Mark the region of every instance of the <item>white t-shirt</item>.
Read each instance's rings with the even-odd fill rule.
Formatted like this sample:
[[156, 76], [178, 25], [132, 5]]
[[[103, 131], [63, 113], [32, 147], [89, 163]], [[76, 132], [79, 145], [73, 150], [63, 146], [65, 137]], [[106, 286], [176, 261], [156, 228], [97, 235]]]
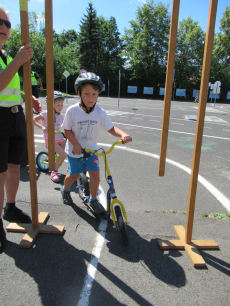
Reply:
[[[108, 131], [113, 128], [113, 124], [104, 109], [103, 109], [96, 104], [94, 110], [89, 114], [88, 114], [80, 108], [79, 103], [75, 104], [76, 105], [71, 106], [67, 109], [63, 124], [62, 123], [62, 128], [67, 130], [71, 130], [79, 143], [81, 144], [82, 148], [89, 148], [97, 151], [97, 143], [99, 139], [99, 133], [101, 128]], [[78, 158], [83, 155], [75, 155], [72, 153], [73, 147], [72, 143], [68, 139], [65, 147], [65, 151], [70, 157], [74, 157]]]
[[[64, 120], [64, 118], [61, 114], [57, 115], [55, 113], [55, 118], [54, 129], [56, 132], [60, 132], [60, 129], [62, 124]], [[46, 127], [48, 127], [47, 112], [47, 110], [43, 111], [38, 115], [40, 115], [44, 118], [42, 120], [42, 125]], [[55, 134], [55, 141], [56, 143], [61, 142], [65, 139], [64, 138], [62, 134]], [[43, 133], [44, 139], [48, 139], [48, 133], [45, 131], [43, 131]]]

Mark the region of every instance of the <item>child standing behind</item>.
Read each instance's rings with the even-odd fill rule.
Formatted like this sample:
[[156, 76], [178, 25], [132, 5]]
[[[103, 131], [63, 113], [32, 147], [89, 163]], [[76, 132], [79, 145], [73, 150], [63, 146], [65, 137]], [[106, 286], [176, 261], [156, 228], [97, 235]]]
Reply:
[[[61, 134], [55, 134], [55, 152], [59, 154], [60, 155], [55, 164], [55, 171], [52, 171], [50, 176], [52, 181], [58, 184], [61, 180], [59, 173], [58, 175], [58, 170], [60, 166], [67, 156], [65, 152], [65, 148], [66, 140], [65, 140], [63, 135]], [[61, 114], [61, 112], [63, 108], [64, 99], [65, 99], [62, 93], [57, 91], [54, 91], [54, 128], [55, 132], [60, 132], [60, 129], [62, 124], [64, 120], [64, 118]], [[48, 149], [48, 131], [47, 110], [46, 110], [37, 115], [33, 118], [34, 125], [42, 129], [44, 138], [45, 140], [46, 146]], [[42, 124], [41, 124], [37, 121], [42, 120]], [[47, 98], [46, 96], [46, 100], [47, 102]]]
[[75, 89], [81, 99], [81, 102], [71, 106], [67, 109], [63, 125], [64, 133], [67, 139], [67, 142], [65, 150], [67, 154], [69, 172], [65, 178], [63, 189], [61, 190], [63, 202], [63, 204], [69, 205], [74, 204], [70, 194], [70, 187], [79, 177], [81, 172], [88, 171], [90, 176], [90, 205], [96, 214], [103, 214], [105, 211], [104, 207], [100, 204], [97, 198], [100, 178], [99, 173], [99, 161], [97, 156], [93, 155], [88, 158], [82, 158], [82, 148], [87, 148], [97, 150], [97, 143], [99, 139], [99, 133], [101, 128], [107, 131], [112, 135], [121, 138], [125, 144], [131, 141], [131, 137], [120, 129], [114, 126], [110, 119], [104, 110], [96, 104], [99, 94], [103, 89], [103, 84], [99, 76], [98, 76], [93, 73], [90, 72], [86, 73], [82, 73], [75, 82]]

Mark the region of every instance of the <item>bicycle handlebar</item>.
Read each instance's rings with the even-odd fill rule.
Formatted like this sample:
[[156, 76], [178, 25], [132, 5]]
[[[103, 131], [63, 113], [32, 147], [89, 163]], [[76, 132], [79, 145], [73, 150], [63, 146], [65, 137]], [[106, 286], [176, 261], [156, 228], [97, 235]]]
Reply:
[[[97, 156], [101, 156], [110, 154], [113, 150], [115, 146], [119, 144], [123, 144], [123, 140], [121, 138], [120, 140], [112, 144], [109, 150], [105, 152], [99, 153], [91, 149], [82, 149], [82, 152], [84, 156], [82, 157], [86, 158], [92, 156], [87, 152], [90, 152]], [[132, 142], [132, 139], [131, 140]]]

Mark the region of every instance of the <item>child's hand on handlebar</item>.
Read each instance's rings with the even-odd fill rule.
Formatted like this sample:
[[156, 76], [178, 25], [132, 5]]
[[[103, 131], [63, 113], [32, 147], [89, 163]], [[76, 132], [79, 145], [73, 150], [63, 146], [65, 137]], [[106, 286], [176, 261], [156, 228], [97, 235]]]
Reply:
[[131, 136], [126, 134], [127, 135], [123, 135], [121, 138], [123, 142], [123, 144], [125, 144], [131, 141], [132, 141], [132, 140]]

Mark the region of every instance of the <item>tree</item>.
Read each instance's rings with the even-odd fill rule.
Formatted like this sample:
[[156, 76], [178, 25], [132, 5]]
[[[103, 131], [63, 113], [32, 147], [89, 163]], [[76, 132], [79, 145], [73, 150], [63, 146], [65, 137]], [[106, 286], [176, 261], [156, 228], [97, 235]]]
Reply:
[[70, 29], [72, 30], [66, 30], [68, 31], [63, 30], [61, 34], [57, 34], [55, 38], [56, 38], [57, 43], [62, 47], [66, 47], [69, 44], [71, 44], [77, 41], [78, 35], [74, 29]]
[[204, 48], [205, 34], [202, 29], [198, 24], [199, 23], [194, 21], [189, 17], [183, 20], [179, 24], [177, 42], [176, 48], [175, 65], [175, 72], [176, 86], [179, 88], [187, 88], [187, 93], [191, 93], [193, 89], [200, 85], [201, 71], [203, 56]]
[[81, 23], [79, 37], [80, 52], [79, 59], [82, 70], [83, 68], [88, 71], [92, 71], [96, 73], [97, 73], [96, 69], [96, 60], [99, 46], [98, 45], [99, 41], [98, 36], [98, 26], [96, 10], [93, 7], [92, 2], [90, 2], [87, 11], [88, 15], [84, 14], [84, 18], [82, 18]]
[[214, 82], [217, 81], [221, 81], [221, 97], [226, 100], [227, 91], [230, 90], [229, 82], [230, 78], [230, 46], [230, 8], [228, 5], [224, 13], [223, 12], [223, 17], [220, 21], [220, 32], [218, 32], [214, 40], [213, 54], [210, 75], [210, 81]]
[[168, 6], [162, 4], [161, 2], [155, 5], [153, 0], [149, 0], [142, 7], [138, 7], [135, 20], [130, 21], [131, 29], [125, 30], [124, 41], [124, 51], [122, 54], [126, 59], [126, 60], [129, 65], [129, 69], [131, 72], [131, 78], [139, 81], [141, 85], [152, 86], [160, 83], [164, 84], [165, 80], [168, 41], [170, 21], [169, 17]]
[[98, 17], [99, 41], [99, 47], [97, 57], [97, 70], [103, 80], [108, 80], [113, 81], [110, 83], [113, 88], [113, 85], [118, 83], [118, 75], [119, 69], [121, 69], [123, 65], [124, 61], [119, 55], [121, 54], [122, 50], [122, 42], [120, 38], [120, 34], [117, 27], [116, 21], [114, 17], [110, 17], [110, 19], [106, 20], [102, 17]]

